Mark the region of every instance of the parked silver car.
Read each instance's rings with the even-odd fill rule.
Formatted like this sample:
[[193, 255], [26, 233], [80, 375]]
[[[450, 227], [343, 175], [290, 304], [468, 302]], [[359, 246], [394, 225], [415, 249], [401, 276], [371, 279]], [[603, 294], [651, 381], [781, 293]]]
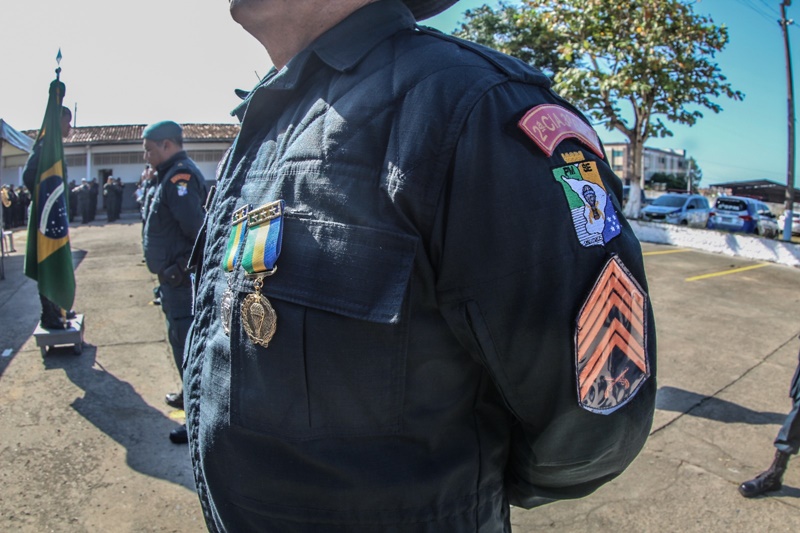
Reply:
[[775, 216], [765, 203], [751, 198], [735, 196], [722, 196], [716, 199], [715, 205], [708, 220], [707, 228], [734, 232], [751, 233], [773, 239], [778, 233], [778, 224]]
[[709, 217], [710, 211], [708, 200], [703, 195], [684, 193], [665, 193], [641, 210], [641, 219], [645, 221], [663, 222], [700, 228], [705, 228]]

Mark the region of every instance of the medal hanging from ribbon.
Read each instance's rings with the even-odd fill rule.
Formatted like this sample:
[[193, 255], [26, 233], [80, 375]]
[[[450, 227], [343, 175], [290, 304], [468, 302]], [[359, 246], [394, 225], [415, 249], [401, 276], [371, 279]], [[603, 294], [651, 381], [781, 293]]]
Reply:
[[245, 331], [252, 342], [267, 347], [276, 330], [276, 314], [269, 301], [261, 292], [265, 278], [275, 273], [277, 259], [280, 254], [283, 232], [283, 220], [284, 202], [280, 200], [259, 207], [250, 211], [247, 215], [247, 233], [241, 259], [241, 266], [246, 272], [249, 278], [254, 278], [254, 293], [246, 295], [241, 307], [242, 324]]
[[[241, 260], [242, 252], [246, 239], [248, 214], [250, 209], [250, 205], [245, 205], [234, 212], [232, 217], [231, 232], [228, 241], [222, 265], [222, 267], [226, 272], [230, 273], [234, 271]], [[228, 287], [223, 294], [220, 305], [220, 316], [224, 332], [228, 335], [230, 334], [232, 315], [232, 307], [235, 300], [234, 293], [230, 285], [232, 277], [228, 276]]]

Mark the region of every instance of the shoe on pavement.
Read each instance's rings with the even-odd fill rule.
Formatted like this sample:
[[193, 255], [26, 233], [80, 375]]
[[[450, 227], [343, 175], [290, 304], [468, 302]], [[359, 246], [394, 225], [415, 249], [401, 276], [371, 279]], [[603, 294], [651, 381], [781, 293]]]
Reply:
[[184, 444], [188, 443], [188, 434], [187, 430], [186, 425], [183, 425], [169, 432], [169, 437], [170, 441], [175, 444]]
[[739, 487], [739, 491], [742, 496], [749, 498], [757, 496], [767, 492], [779, 491], [782, 487], [782, 481], [771, 471], [767, 471], [760, 474], [753, 479], [743, 482]]
[[175, 393], [168, 393], [165, 397], [165, 403], [168, 405], [177, 409], [184, 409], [183, 391]]
[[773, 492], [782, 489], [782, 479], [787, 467], [791, 454], [776, 449], [774, 460], [772, 464], [768, 469], [752, 479], [742, 483], [739, 487], [739, 491], [742, 496], [749, 498], [757, 496], [767, 492]]

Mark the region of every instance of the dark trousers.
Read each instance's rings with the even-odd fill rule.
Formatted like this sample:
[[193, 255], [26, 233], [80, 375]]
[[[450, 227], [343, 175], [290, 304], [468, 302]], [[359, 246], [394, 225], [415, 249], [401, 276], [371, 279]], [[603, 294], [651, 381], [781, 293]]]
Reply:
[[792, 381], [790, 389], [790, 395], [793, 400], [793, 406], [779, 431], [774, 443], [775, 447], [780, 451], [791, 454], [797, 454], [800, 449], [800, 361]]
[[177, 370], [183, 379], [183, 356], [187, 335], [193, 318], [192, 313], [192, 293], [191, 286], [185, 286], [173, 287], [165, 283], [160, 286], [161, 307], [166, 317], [168, 336]]
[[63, 316], [61, 308], [57, 305], [41, 294], [39, 294], [42, 309], [41, 320], [42, 325], [46, 328], [51, 327], [58, 327]]

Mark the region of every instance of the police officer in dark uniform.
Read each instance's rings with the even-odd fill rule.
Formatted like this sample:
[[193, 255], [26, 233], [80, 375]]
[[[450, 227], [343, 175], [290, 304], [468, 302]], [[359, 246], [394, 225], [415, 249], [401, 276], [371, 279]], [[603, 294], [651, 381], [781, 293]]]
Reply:
[[[192, 297], [190, 273], [187, 266], [191, 250], [203, 222], [204, 214], [203, 207], [207, 194], [207, 186], [201, 172], [183, 149], [182, 128], [176, 123], [169, 120], [148, 125], [143, 132], [144, 157], [147, 163], [157, 171], [157, 182], [154, 186], [147, 206], [143, 234], [143, 246], [146, 263], [150, 271], [158, 276], [160, 285], [161, 307], [166, 317], [168, 334], [176, 366], [182, 377], [183, 371], [183, 355], [187, 333], [192, 320]], [[187, 439], [185, 425], [169, 433], [173, 443], [185, 443]], [[183, 408], [182, 393], [168, 393], [166, 400], [172, 406]]]
[[77, 199], [78, 207], [81, 214], [81, 222], [85, 224], [91, 222], [90, 188], [89, 184], [85, 178], [83, 178], [80, 185], [72, 190], [75, 192]]
[[610, 169], [596, 134], [581, 114], [551, 90], [548, 77], [518, 60], [415, 24], [443, 10], [455, 0], [305, 0], [297, 2], [230, 1], [232, 17], [264, 44], [275, 66], [236, 110], [242, 129], [222, 165], [193, 262], [201, 266], [184, 376], [187, 423], [197, 489], [210, 531], [287, 531], [510, 532], [510, 504], [529, 508], [560, 499], [582, 497], [623, 472], [644, 445], [651, 425], [655, 400], [655, 333], [640, 245], [621, 213], [622, 184]]
[[69, 213], [68, 220], [71, 224], [77, 215], [78, 211], [78, 200], [77, 185], [74, 180], [70, 180], [68, 184], [69, 192]]
[[800, 449], [800, 353], [798, 357], [799, 361], [790, 385], [789, 395], [793, 402], [791, 410], [785, 419], [776, 437], [774, 444], [776, 450], [773, 462], [769, 468], [754, 478], [742, 483], [739, 488], [740, 493], [745, 497], [754, 497], [768, 492], [779, 491], [782, 487], [782, 482], [790, 457], [797, 454]]

